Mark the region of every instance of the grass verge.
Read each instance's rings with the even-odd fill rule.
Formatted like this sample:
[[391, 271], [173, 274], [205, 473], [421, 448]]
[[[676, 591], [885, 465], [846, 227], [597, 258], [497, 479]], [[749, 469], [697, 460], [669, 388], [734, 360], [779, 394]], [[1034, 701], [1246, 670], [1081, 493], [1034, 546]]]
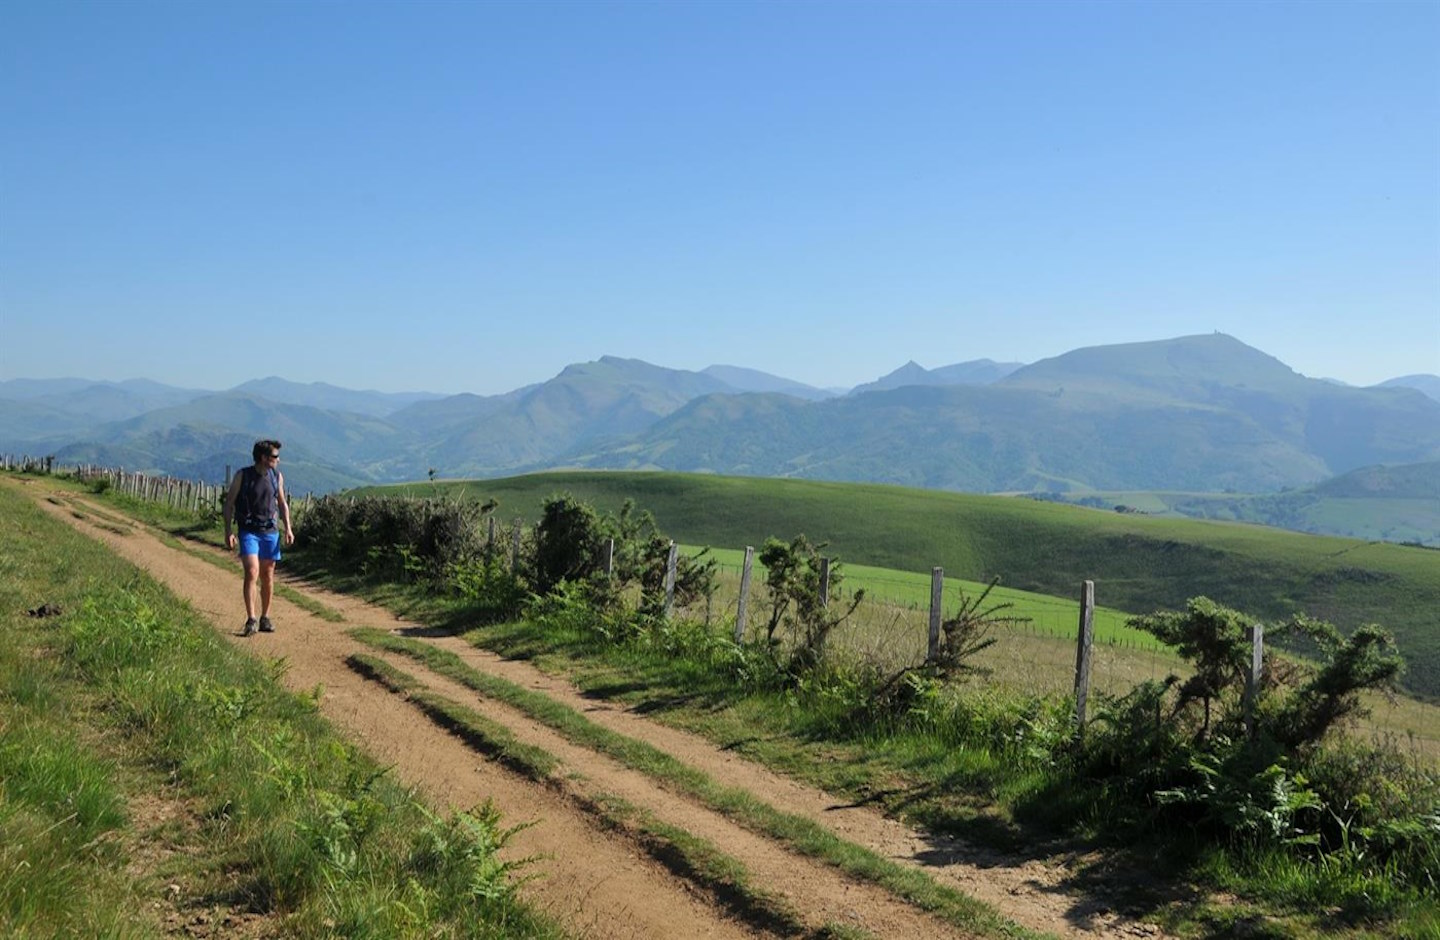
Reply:
[[166, 913], [186, 919], [201, 914], [228, 929], [300, 937], [559, 937], [562, 932], [517, 901], [512, 869], [494, 855], [508, 834], [488, 806], [440, 819], [363, 753], [341, 740], [317, 714], [314, 700], [285, 692], [274, 670], [232, 649], [195, 612], [142, 573], [47, 515], [9, 484], [0, 484], [0, 517], [7, 533], [6, 552], [0, 556], [0, 936], [145, 936], [163, 933]]

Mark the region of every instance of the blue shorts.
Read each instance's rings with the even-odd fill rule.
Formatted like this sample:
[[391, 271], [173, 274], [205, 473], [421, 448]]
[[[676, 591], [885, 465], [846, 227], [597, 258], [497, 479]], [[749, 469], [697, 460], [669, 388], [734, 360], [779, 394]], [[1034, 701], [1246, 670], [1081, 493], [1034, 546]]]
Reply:
[[238, 556], [257, 555], [261, 560], [279, 561], [281, 557], [280, 544], [280, 535], [278, 531], [272, 531], [264, 533], [241, 531], [238, 537]]

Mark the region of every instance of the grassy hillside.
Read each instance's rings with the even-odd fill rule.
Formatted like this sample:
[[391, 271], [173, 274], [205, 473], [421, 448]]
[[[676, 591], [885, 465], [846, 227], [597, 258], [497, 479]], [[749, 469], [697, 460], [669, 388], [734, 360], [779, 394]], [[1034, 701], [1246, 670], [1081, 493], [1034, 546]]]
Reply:
[[1308, 535], [1242, 524], [1145, 517], [1014, 498], [916, 490], [891, 486], [656, 473], [569, 472], [480, 481], [406, 485], [373, 491], [499, 499], [501, 517], [535, 518], [543, 498], [562, 490], [602, 508], [615, 509], [628, 497], [654, 513], [663, 530], [685, 543], [732, 548], [761, 544], [768, 535], [787, 538], [799, 533], [830, 543], [832, 552], [849, 562], [921, 573], [941, 564], [949, 576], [981, 581], [998, 574], [1007, 587], [1072, 598], [1082, 580], [1095, 579], [1099, 604], [1132, 612], [1181, 607], [1189, 597], [1202, 594], [1260, 617], [1277, 618], [1299, 611], [1333, 620], [1345, 631], [1365, 622], [1379, 622], [1395, 632], [1411, 664], [1407, 684], [1419, 693], [1440, 696], [1440, 552], [1414, 547]]
[[1365, 467], [1305, 489], [1265, 495], [1122, 491], [1081, 494], [1046, 494], [1049, 498], [1095, 508], [1123, 506], [1145, 513], [1256, 523], [1303, 532], [1440, 547], [1440, 461], [1415, 464]]

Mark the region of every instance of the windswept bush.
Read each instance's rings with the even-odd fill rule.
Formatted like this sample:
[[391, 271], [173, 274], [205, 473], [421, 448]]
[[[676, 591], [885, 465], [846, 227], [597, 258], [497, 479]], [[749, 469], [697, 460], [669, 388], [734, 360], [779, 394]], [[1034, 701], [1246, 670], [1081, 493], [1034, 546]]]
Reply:
[[535, 526], [531, 570], [533, 591], [537, 594], [547, 594], [562, 582], [579, 583], [591, 580], [603, 572], [605, 536], [599, 514], [591, 507], [566, 494], [552, 497], [544, 502], [539, 523]]
[[823, 544], [814, 545], [802, 533], [787, 543], [775, 538], [768, 538], [759, 554], [759, 560], [766, 570], [765, 583], [768, 590], [769, 612], [765, 638], [777, 656], [783, 647], [788, 647], [791, 672], [799, 674], [820, 664], [828, 636], [854, 612], [865, 596], [864, 589], [856, 591], [848, 608], [831, 607], [831, 603], [840, 599], [839, 587], [844, 578], [839, 563], [832, 560], [829, 566], [829, 590], [822, 590]]

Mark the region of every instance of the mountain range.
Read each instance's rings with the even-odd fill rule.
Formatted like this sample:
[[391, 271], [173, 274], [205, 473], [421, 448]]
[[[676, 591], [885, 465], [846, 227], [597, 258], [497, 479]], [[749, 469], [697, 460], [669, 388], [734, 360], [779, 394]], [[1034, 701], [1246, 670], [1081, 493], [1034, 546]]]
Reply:
[[1365, 389], [1303, 376], [1269, 355], [1225, 334], [1210, 334], [1159, 341], [1085, 348], [1027, 365], [981, 359], [929, 370], [913, 362], [849, 391], [819, 388], [743, 367], [716, 365], [695, 373], [611, 356], [567, 367], [548, 381], [494, 396], [367, 392], [267, 377], [224, 391], [176, 388], [145, 380], [118, 382], [18, 379], [0, 382], [0, 453], [54, 454], [61, 464], [91, 463], [219, 481], [228, 467], [248, 461], [250, 443], [261, 436], [285, 440], [284, 465], [292, 492], [326, 492], [361, 484], [441, 477], [487, 477], [556, 468], [645, 469], [890, 483], [967, 491], [1059, 494], [1130, 490], [1265, 494], [1312, 486], [1361, 468], [1440, 462], [1440, 376], [1405, 376]]

